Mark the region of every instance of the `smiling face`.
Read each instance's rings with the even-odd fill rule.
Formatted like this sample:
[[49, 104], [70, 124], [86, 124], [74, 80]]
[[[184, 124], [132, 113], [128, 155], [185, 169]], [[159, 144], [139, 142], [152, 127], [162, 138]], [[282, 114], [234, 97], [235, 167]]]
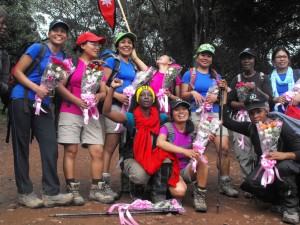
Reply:
[[206, 69], [209, 68], [212, 63], [213, 57], [211, 53], [207, 52], [202, 52], [198, 54], [197, 60], [199, 67], [204, 68], [202, 69]]
[[138, 100], [138, 104], [139, 102], [140, 107], [145, 108], [150, 108], [152, 106], [153, 102], [153, 98], [152, 93], [148, 90], [147, 89], [143, 90], [140, 94]]
[[130, 56], [133, 50], [133, 44], [132, 40], [129, 37], [125, 37], [121, 39], [118, 43], [117, 50], [118, 48], [118, 54], [122, 55], [120, 56], [128, 57]]
[[49, 38], [51, 43], [55, 45], [62, 45], [66, 42], [67, 38], [67, 31], [64, 26], [56, 25], [58, 26], [54, 26], [49, 32], [48, 37]]
[[172, 117], [175, 123], [177, 123], [186, 122], [189, 118], [190, 115], [189, 112], [188, 108], [183, 105], [179, 104], [178, 106], [173, 109], [171, 113], [172, 113]]
[[242, 67], [244, 71], [254, 71], [255, 61], [255, 57], [249, 54], [244, 54], [240, 59]]
[[92, 42], [89, 41], [85, 42], [85, 43], [81, 45], [81, 47], [83, 50], [83, 54], [84, 54], [89, 58], [92, 60], [92, 59], [97, 58], [97, 57], [99, 54], [101, 48], [101, 44], [98, 42]]
[[281, 50], [277, 52], [274, 58], [273, 62], [276, 68], [277, 69], [282, 70], [288, 68], [289, 64], [289, 60], [290, 60], [288, 55], [285, 51]]
[[267, 111], [265, 109], [261, 108], [256, 108], [252, 109], [248, 112], [249, 114], [250, 119], [253, 124], [255, 124], [259, 122], [264, 122], [266, 120], [267, 116]]

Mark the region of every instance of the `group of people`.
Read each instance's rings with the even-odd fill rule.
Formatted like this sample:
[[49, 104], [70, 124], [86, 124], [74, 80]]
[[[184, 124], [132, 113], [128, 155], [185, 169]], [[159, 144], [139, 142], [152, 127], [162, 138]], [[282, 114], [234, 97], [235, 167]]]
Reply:
[[[219, 130], [209, 138], [214, 145], [221, 158], [219, 167], [220, 173], [220, 181], [219, 192], [230, 197], [238, 197], [239, 192], [231, 186], [230, 178], [229, 135], [227, 128], [232, 131], [234, 148], [244, 179], [242, 186], [245, 197], [257, 197], [279, 207], [283, 214], [283, 222], [298, 223], [299, 219], [297, 210], [299, 205], [295, 180], [300, 168], [298, 144], [300, 137], [289, 122], [284, 121], [281, 133], [281, 152], [270, 152], [267, 157], [276, 160], [281, 178], [265, 188], [260, 185], [259, 167], [259, 159], [262, 153], [255, 123], [263, 122], [268, 118], [279, 117], [293, 108], [294, 112], [299, 108], [300, 96], [296, 94], [290, 102], [283, 94], [292, 89], [299, 77], [299, 71], [289, 68], [290, 56], [286, 48], [279, 48], [273, 52], [272, 58], [275, 68], [270, 77], [255, 70], [256, 52], [248, 47], [239, 54], [242, 72], [233, 79], [229, 89], [226, 83], [212, 67], [215, 49], [211, 44], [201, 44], [196, 53], [197, 66], [184, 73], [182, 77], [175, 77], [171, 90], [164, 90], [170, 101], [168, 114], [161, 111], [157, 96], [167, 71], [174, 62], [173, 58], [167, 55], [160, 56], [156, 62], [158, 69], [149, 82], [139, 87], [130, 100], [123, 92], [134, 80], [138, 69], [144, 71], [149, 68], [137, 55], [134, 48], [137, 40], [136, 35], [130, 32], [121, 33], [115, 37], [116, 56], [120, 62], [119, 69], [115, 71], [115, 60], [112, 56], [103, 61], [99, 59], [100, 48], [106, 43], [106, 38], [86, 31], [77, 38], [75, 51], [79, 51], [76, 67], [71, 76], [60, 82], [56, 90], [63, 99], [59, 112], [58, 127], [56, 132], [51, 109], [50, 89], [40, 84], [42, 75], [50, 58], [54, 56], [62, 60], [67, 57], [61, 48], [67, 39], [69, 27], [64, 21], [52, 21], [49, 28], [46, 51], [39, 64], [27, 76], [26, 71], [39, 54], [42, 45], [36, 44], [30, 46], [20, 60], [14, 74], [19, 83], [12, 90], [9, 111], [12, 129], [15, 175], [19, 198], [18, 202], [30, 208], [47, 207], [70, 204], [82, 205], [86, 202], [80, 193], [80, 182], [75, 175], [75, 163], [79, 145], [88, 150], [91, 157], [91, 186], [88, 199], [108, 204], [112, 203], [120, 196], [110, 188], [110, 165], [113, 154], [118, 145], [121, 161], [122, 175], [128, 179], [130, 196], [133, 200], [149, 196], [154, 203], [172, 197], [180, 199], [184, 197], [187, 191], [187, 184], [194, 183], [194, 206], [196, 211], [207, 212], [205, 199], [209, 174], [206, 153], [201, 156], [192, 146], [200, 121], [199, 106], [207, 104], [212, 106], [208, 113], [213, 118], [219, 118], [219, 104], [224, 102], [222, 136]], [[104, 75], [94, 99], [95, 104], [103, 103], [102, 113], [105, 118], [104, 124], [96, 119], [90, 119], [88, 125], [84, 121], [83, 110], [90, 106], [81, 98], [81, 82], [87, 66], [91, 62], [96, 63], [104, 68]], [[29, 176], [29, 152], [30, 130], [32, 130], [40, 147], [42, 167], [42, 183], [43, 193], [41, 199], [34, 193], [33, 186]], [[64, 146], [63, 167], [67, 194], [60, 193], [60, 185], [57, 173], [58, 143]], [[225, 89], [224, 99], [220, 100], [218, 94], [207, 92], [215, 81], [219, 86], [220, 90]], [[42, 99], [42, 112], [36, 116], [34, 104], [36, 96]], [[5, 15], [0, 10], [0, 29], [5, 29]], [[238, 85], [244, 86], [244, 96], [238, 91]], [[120, 144], [121, 135], [127, 140], [125, 145]], [[1, 93], [7, 82], [1, 79]], [[123, 114], [121, 106], [128, 106], [128, 111]], [[281, 110], [281, 113], [267, 114], [272, 110]], [[121, 123], [127, 130], [116, 129]], [[277, 192], [281, 199], [273, 198]], [[196, 160], [195, 168], [191, 165]]]

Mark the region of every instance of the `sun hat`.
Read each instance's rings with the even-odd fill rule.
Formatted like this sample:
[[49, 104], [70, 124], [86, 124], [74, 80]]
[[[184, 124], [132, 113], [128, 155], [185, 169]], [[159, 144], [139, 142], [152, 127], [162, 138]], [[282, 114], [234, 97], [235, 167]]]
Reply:
[[248, 55], [247, 54], [252, 56], [255, 57], [256, 57], [256, 53], [254, 49], [249, 48], [245, 48], [239, 55], [239, 59], [240, 58], [244, 55]]
[[59, 25], [65, 27], [65, 28], [68, 33], [69, 28], [68, 24], [61, 20], [55, 20], [51, 22], [49, 26], [49, 32], [53, 29], [55, 29], [53, 28]]
[[86, 32], [82, 34], [77, 38], [76, 45], [80, 46], [82, 44], [88, 41], [93, 42], [98, 42], [103, 45], [104, 44], [106, 43], [106, 39], [105, 37], [101, 37], [94, 34], [90, 32]]
[[245, 99], [244, 104], [246, 108], [247, 111], [249, 111], [255, 108], [262, 108], [269, 112], [269, 106], [268, 99], [260, 92], [256, 90], [249, 92]]
[[191, 107], [189, 103], [181, 99], [177, 99], [170, 102], [170, 109], [172, 110], [176, 108], [177, 106], [182, 105], [186, 107], [187, 109], [191, 109], [189, 108]]

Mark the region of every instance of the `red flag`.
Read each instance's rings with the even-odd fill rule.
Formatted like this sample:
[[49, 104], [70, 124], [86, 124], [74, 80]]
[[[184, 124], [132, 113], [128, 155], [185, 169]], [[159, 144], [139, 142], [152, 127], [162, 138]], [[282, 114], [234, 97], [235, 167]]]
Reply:
[[105, 20], [109, 25], [112, 29], [114, 32], [116, 20], [116, 7], [115, 0], [98, 0], [98, 4], [99, 10]]

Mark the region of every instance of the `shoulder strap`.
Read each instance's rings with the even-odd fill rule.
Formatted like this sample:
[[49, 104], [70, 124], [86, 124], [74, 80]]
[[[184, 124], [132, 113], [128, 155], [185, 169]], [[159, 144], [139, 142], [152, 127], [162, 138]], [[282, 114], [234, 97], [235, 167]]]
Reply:
[[112, 56], [114, 59], [114, 68], [112, 69], [112, 73], [106, 83], [108, 87], [109, 85], [110, 87], [110, 85], [112, 81], [118, 73], [120, 70], [120, 58], [116, 56]]
[[241, 82], [241, 74], [238, 74], [237, 77], [237, 81], [238, 83]]
[[173, 143], [175, 134], [174, 129], [174, 128], [171, 122], [168, 122], [164, 124], [164, 127], [165, 125], [168, 131], [168, 134], [167, 141], [171, 143]]
[[36, 66], [39, 65], [39, 64], [45, 53], [47, 48], [45, 44], [44, 43], [40, 43], [41, 47], [41, 48], [37, 56], [26, 70], [24, 73], [27, 77], [30, 74]]
[[196, 80], [196, 68], [194, 67], [192, 68], [190, 68], [190, 86], [193, 91], [195, 89], [194, 84]]
[[260, 72], [260, 77], [262, 82], [263, 81], [265, 77], [265, 74], [262, 72]]
[[299, 69], [293, 69], [293, 74], [295, 82], [297, 82], [299, 78]]

